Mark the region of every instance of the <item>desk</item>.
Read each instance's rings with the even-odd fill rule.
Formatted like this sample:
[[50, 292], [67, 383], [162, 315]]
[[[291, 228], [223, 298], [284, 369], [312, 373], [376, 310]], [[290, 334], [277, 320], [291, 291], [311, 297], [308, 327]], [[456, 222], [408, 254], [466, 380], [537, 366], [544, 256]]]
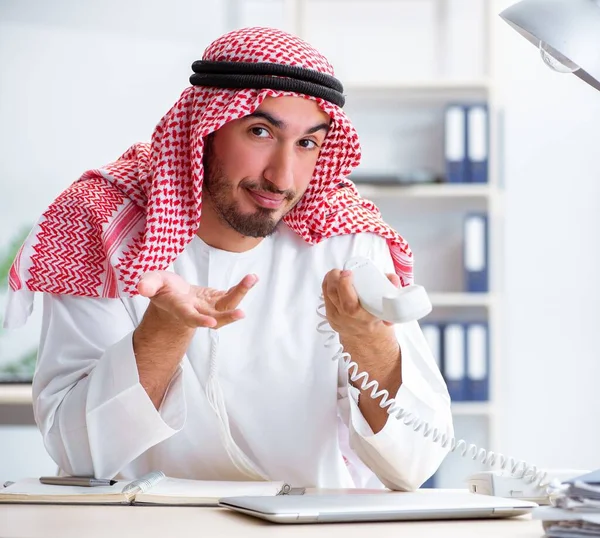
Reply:
[[181, 537], [205, 538], [237, 536], [247, 538], [296, 537], [357, 538], [378, 537], [421, 538], [508, 538], [542, 538], [542, 523], [527, 516], [502, 520], [358, 523], [284, 525], [271, 523], [219, 508], [180, 507], [112, 506], [2, 505], [0, 510], [0, 536], [4, 538], [65, 538], [128, 537], [162, 538]]

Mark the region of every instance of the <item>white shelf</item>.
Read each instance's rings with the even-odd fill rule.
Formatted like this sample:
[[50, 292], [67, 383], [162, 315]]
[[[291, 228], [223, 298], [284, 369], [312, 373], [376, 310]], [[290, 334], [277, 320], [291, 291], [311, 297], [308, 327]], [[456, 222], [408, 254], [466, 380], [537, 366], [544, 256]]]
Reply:
[[357, 83], [348, 83], [344, 89], [345, 93], [352, 95], [356, 93], [385, 92], [412, 92], [416, 91], [427, 92], [438, 92], [443, 94], [454, 91], [488, 91], [492, 86], [490, 80], [486, 78], [479, 79], [459, 80], [441, 79], [422, 80], [390, 81], [373, 81]]
[[357, 183], [356, 186], [361, 196], [367, 198], [371, 197], [400, 198], [414, 197], [421, 198], [478, 198], [485, 199], [490, 197], [499, 192], [487, 184], [441, 184], [419, 185], [381, 185], [361, 183]]
[[453, 402], [451, 406], [453, 416], [488, 416], [493, 414], [493, 405], [489, 402], [470, 402]]
[[31, 405], [32, 401], [31, 384], [15, 384], [13, 385], [7, 384], [5, 385], [0, 385], [0, 405]]
[[487, 293], [448, 293], [440, 292], [438, 293], [430, 293], [429, 297], [434, 307], [490, 307], [494, 301], [494, 295]]

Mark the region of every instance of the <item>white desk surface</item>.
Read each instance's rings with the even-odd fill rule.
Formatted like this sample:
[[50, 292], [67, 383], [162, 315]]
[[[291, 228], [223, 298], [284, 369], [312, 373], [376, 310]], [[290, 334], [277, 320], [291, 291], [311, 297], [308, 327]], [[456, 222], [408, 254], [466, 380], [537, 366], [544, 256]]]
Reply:
[[405, 538], [441, 537], [446, 538], [541, 538], [543, 534], [542, 523], [527, 516], [497, 520], [492, 519], [482, 520], [454, 521], [313, 524], [289, 525], [274, 524], [220, 508], [190, 507], [181, 507], [50, 505], [0, 505], [0, 536], [4, 538], [54, 538], [139, 537], [150, 538], [220, 537], [238, 536], [246, 538], [295, 537], [302, 536], [336, 538], [400, 537]]

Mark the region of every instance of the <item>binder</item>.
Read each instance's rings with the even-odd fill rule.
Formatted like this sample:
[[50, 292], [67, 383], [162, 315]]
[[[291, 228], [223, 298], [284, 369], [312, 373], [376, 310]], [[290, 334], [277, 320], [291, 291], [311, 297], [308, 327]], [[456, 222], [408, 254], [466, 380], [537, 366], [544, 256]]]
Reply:
[[444, 350], [443, 373], [452, 402], [453, 401], [464, 401], [466, 398], [466, 379], [465, 332], [464, 324], [454, 323], [446, 325], [443, 332], [444, 336], [443, 340]]
[[489, 398], [489, 333], [487, 323], [471, 323], [467, 327], [467, 399], [473, 401], [487, 401]]
[[456, 104], [452, 104], [447, 107], [445, 113], [445, 138], [444, 142], [445, 150], [446, 172], [446, 179], [448, 183], [464, 183], [468, 181], [467, 137], [467, 113], [464, 105]]
[[488, 183], [488, 166], [489, 144], [489, 135], [488, 108], [485, 104], [471, 105], [467, 111], [467, 149], [468, 171], [468, 180], [472, 183]]
[[441, 372], [442, 366], [442, 357], [443, 353], [442, 338], [442, 326], [439, 324], [429, 322], [421, 324], [421, 329], [434, 359]]
[[465, 291], [477, 293], [485, 293], [489, 291], [488, 272], [488, 219], [486, 214], [480, 213], [472, 213], [465, 216], [463, 227], [464, 243], [463, 261], [464, 269]]

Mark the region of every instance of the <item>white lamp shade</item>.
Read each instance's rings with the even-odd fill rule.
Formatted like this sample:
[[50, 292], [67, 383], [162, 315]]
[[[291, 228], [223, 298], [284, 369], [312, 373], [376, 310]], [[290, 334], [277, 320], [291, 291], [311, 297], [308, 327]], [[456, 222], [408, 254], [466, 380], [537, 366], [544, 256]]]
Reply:
[[579, 67], [574, 74], [598, 90], [600, 90], [600, 2], [596, 0], [523, 0], [502, 11], [500, 16], [524, 37], [538, 48], [541, 41], [557, 60], [567, 60]]

